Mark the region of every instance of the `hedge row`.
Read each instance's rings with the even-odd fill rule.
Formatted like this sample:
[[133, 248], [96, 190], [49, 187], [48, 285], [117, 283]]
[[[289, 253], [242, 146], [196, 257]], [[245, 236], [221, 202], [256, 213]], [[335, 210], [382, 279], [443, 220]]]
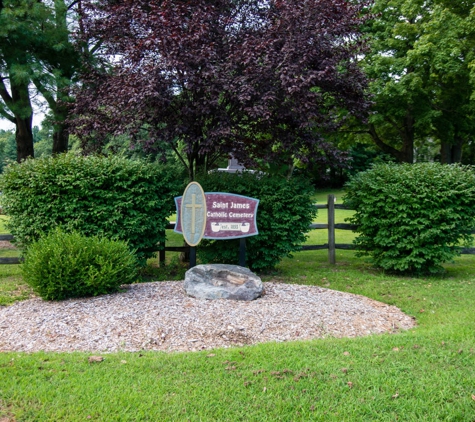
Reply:
[[415, 273], [436, 273], [443, 270], [441, 264], [451, 260], [460, 253], [461, 245], [471, 245], [473, 238], [471, 233], [475, 225], [475, 173], [472, 167], [457, 165], [443, 165], [436, 163], [423, 163], [419, 164], [381, 164], [368, 171], [359, 173], [347, 185], [345, 203], [357, 211], [349, 222], [358, 225], [358, 233], [355, 243], [360, 250], [359, 255], [369, 255], [375, 265], [386, 270]]
[[[183, 192], [184, 184], [177, 171], [169, 167], [117, 157], [81, 157], [70, 153], [53, 158], [43, 158], [10, 165], [0, 179], [3, 209], [10, 217], [9, 228], [19, 246], [25, 248], [60, 225], [65, 231], [76, 231], [84, 236], [126, 241], [142, 265], [157, 247], [157, 243], [166, 241], [164, 235], [169, 216], [175, 211], [173, 198]], [[358, 174], [348, 183], [345, 203], [356, 210], [350, 222], [359, 226], [359, 233], [355, 241], [359, 255], [370, 255], [375, 265], [386, 270], [417, 273], [432, 273], [441, 271], [441, 264], [458, 255], [462, 244], [469, 245], [473, 239], [471, 233], [475, 225], [475, 173], [472, 168], [458, 165], [444, 166], [434, 162], [412, 165], [382, 164]], [[316, 212], [311, 199], [313, 188], [306, 181], [296, 178], [290, 180], [274, 176], [247, 173], [239, 174], [212, 173], [198, 180], [206, 192], [228, 192], [260, 199], [257, 217], [259, 235], [247, 238], [247, 257], [249, 266], [254, 272], [274, 268], [282, 258], [300, 250]], [[203, 262], [238, 263], [239, 240], [205, 240], [198, 246], [198, 257]]]
[[[316, 214], [316, 210], [313, 206], [311, 196], [314, 192], [313, 187], [305, 180], [294, 178], [288, 180], [282, 177], [249, 173], [233, 174], [213, 173], [199, 180], [205, 192], [227, 192], [252, 197], [260, 200], [257, 214], [257, 223], [259, 235], [246, 238], [247, 248], [247, 264], [254, 271], [269, 270], [279, 263], [281, 259], [301, 249], [302, 243], [306, 240], [309, 226]], [[202, 262], [209, 262], [237, 264], [239, 260], [239, 239], [235, 240], [203, 240], [198, 247], [198, 256]]]
[[0, 187], [4, 212], [10, 216], [8, 227], [15, 238], [18, 245], [24, 248], [59, 225], [69, 230], [75, 230], [87, 236], [97, 235], [128, 242], [130, 248], [136, 250], [138, 259], [143, 263], [153, 254], [146, 250], [156, 248], [156, 243], [165, 241], [164, 232], [169, 216], [174, 210], [173, 198], [181, 192], [183, 183], [176, 171], [171, 168], [141, 161], [134, 161], [121, 157], [84, 157], [72, 154], [66, 154], [51, 158], [30, 159], [20, 164], [13, 164], [7, 167], [0, 180]]

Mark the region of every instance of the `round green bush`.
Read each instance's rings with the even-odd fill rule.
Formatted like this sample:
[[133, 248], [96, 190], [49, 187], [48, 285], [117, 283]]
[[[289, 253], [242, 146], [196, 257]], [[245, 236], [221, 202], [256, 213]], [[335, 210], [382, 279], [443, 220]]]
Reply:
[[[297, 178], [287, 179], [282, 177], [245, 172], [236, 174], [222, 173], [212, 173], [198, 180], [206, 192], [225, 192], [247, 196], [259, 199], [257, 215], [258, 236], [246, 237], [247, 255], [247, 265], [254, 271], [259, 271], [272, 269], [284, 258], [301, 249], [301, 245], [305, 242], [309, 228], [317, 211], [310, 196], [315, 192], [313, 188], [307, 181]], [[208, 240], [204, 239], [197, 248], [197, 255], [202, 262], [211, 263], [222, 263], [237, 264], [239, 260], [239, 239], [227, 240]]]
[[29, 284], [39, 296], [47, 300], [60, 300], [68, 298], [94, 296], [116, 292], [122, 284], [130, 284], [137, 280], [137, 262], [134, 255], [125, 242], [110, 240], [99, 236], [86, 237], [77, 232], [66, 233], [57, 228], [30, 245], [25, 255], [25, 260], [21, 267], [25, 282]]
[[441, 264], [451, 260], [460, 253], [461, 243], [470, 244], [473, 239], [471, 233], [475, 226], [475, 173], [471, 167], [456, 165], [443, 165], [436, 163], [421, 163], [419, 164], [380, 164], [370, 170], [357, 174], [347, 185], [345, 204], [357, 210], [349, 222], [358, 225], [358, 234], [355, 243], [359, 251], [358, 255], [369, 255], [376, 266], [390, 271], [416, 273], [435, 273], [443, 271]]
[[57, 226], [63, 226], [89, 236], [94, 235], [103, 235], [111, 239], [124, 240], [136, 251], [138, 258], [143, 265], [147, 258], [152, 256], [152, 251], [157, 250], [157, 243], [165, 242], [165, 230], [168, 223], [168, 218], [175, 208], [173, 198], [183, 190], [183, 183], [175, 170], [167, 166], [119, 157], [80, 156], [69, 153], [52, 157], [26, 160], [20, 164], [10, 164], [0, 178], [0, 189], [3, 194], [1, 199], [4, 212], [10, 217], [8, 228], [13, 235], [18, 246], [23, 248]]

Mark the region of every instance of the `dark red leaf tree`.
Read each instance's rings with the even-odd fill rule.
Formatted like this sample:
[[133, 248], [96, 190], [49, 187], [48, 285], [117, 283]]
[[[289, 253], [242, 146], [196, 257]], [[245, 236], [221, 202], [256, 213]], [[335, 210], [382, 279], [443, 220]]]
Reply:
[[82, 136], [93, 135], [96, 142], [108, 135], [128, 133], [145, 149], [163, 152], [171, 147], [189, 171], [190, 180], [195, 177], [196, 164], [220, 154], [233, 153], [242, 163], [309, 161], [327, 155], [338, 156], [324, 140], [324, 134], [336, 129], [345, 115], [363, 115], [369, 105], [365, 96], [366, 78], [358, 66], [358, 59], [365, 47], [359, 31], [361, 3], [338, 0], [216, 0], [212, 1], [158, 0], [102, 0], [91, 2], [89, 12], [83, 21], [88, 36], [102, 39], [104, 59], [109, 64], [107, 72], [92, 71], [85, 74], [73, 113], [76, 133]]

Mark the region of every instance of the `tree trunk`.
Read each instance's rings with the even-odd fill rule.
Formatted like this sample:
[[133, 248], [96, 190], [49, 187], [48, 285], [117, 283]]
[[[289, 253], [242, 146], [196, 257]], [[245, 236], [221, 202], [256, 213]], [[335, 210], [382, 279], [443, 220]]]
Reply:
[[14, 122], [16, 126], [16, 132], [15, 136], [17, 149], [17, 161], [20, 162], [29, 157], [34, 157], [32, 125], [33, 117], [33, 110], [31, 104], [29, 89], [29, 81], [16, 81], [15, 76], [11, 71], [9, 76], [11, 96], [7, 92], [4, 85], [2, 90], [1, 95], [6, 104], [10, 103], [9, 107], [14, 116]]
[[[69, 71], [63, 72], [62, 78], [58, 76], [56, 80], [57, 88], [57, 101], [50, 100], [49, 104], [53, 112], [54, 119], [53, 126], [53, 141], [52, 154], [54, 155], [66, 152], [68, 151], [69, 137], [69, 125], [67, 121], [69, 111], [67, 106], [69, 93], [70, 93], [69, 84], [73, 77], [74, 73], [72, 69], [66, 69]], [[66, 17], [65, 14], [58, 24], [58, 27], [66, 27]], [[64, 8], [65, 4], [61, 2], [57, 7], [59, 9]], [[68, 42], [66, 38], [63, 42]]]
[[440, 153], [440, 162], [443, 164], [451, 164], [451, 144], [446, 142], [441, 142]]
[[69, 131], [67, 125], [63, 123], [59, 123], [54, 126], [53, 139], [53, 146], [52, 151], [53, 155], [62, 153], [68, 151], [69, 135]]
[[403, 147], [399, 150], [385, 143], [379, 136], [374, 125], [370, 123], [368, 132], [376, 145], [384, 152], [393, 156], [398, 162], [402, 162], [413, 163], [414, 155], [414, 139], [410, 135], [412, 132], [408, 131], [404, 134], [409, 136], [403, 136]]
[[453, 146], [452, 151], [452, 158], [454, 163], [460, 163], [462, 159], [463, 143], [464, 142], [460, 142]]
[[404, 162], [411, 163], [411, 165], [414, 161], [414, 140], [415, 132], [414, 128], [415, 120], [411, 112], [408, 111], [405, 116], [403, 130], [402, 128], [401, 135], [403, 140], [403, 144], [402, 151], [404, 155]]
[[191, 182], [195, 180], [196, 172], [196, 168], [197, 154], [192, 151], [192, 152], [187, 154], [187, 160], [188, 164], [187, 166], [189, 178], [189, 182]]
[[34, 157], [33, 137], [32, 128], [32, 114], [29, 118], [24, 118], [16, 117], [16, 134], [15, 134], [17, 150], [17, 161], [20, 162], [24, 160], [29, 157]]
[[440, 154], [441, 156], [440, 160], [442, 164], [450, 164], [457, 163], [461, 162], [462, 156], [463, 139], [457, 138], [456, 143], [441, 142]]

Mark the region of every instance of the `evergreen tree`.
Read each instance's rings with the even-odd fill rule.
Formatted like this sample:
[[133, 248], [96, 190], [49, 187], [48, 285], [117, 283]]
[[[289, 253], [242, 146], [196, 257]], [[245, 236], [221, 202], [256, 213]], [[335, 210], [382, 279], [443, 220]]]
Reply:
[[19, 161], [30, 156], [34, 156], [32, 126], [33, 111], [31, 101], [31, 97], [29, 88], [32, 74], [31, 64], [32, 66], [31, 43], [38, 38], [37, 23], [42, 21], [44, 17], [41, 5], [29, 0], [23, 1], [7, 1], [3, 0], [0, 4], [0, 94], [2, 101], [0, 101], [0, 115], [16, 125], [16, 137], [17, 157]]
[[80, 31], [79, 19], [81, 0], [59, 0], [49, 1], [27, 0], [2, 0], [0, 6], [0, 116], [9, 120], [16, 125], [17, 161], [34, 156], [32, 125], [33, 110], [32, 105], [33, 95], [40, 93], [47, 102], [53, 117], [53, 153], [65, 152], [68, 148], [69, 130], [67, 120], [70, 89], [78, 70], [86, 57], [90, 57], [84, 43], [82, 51], [76, 46], [71, 34]]

